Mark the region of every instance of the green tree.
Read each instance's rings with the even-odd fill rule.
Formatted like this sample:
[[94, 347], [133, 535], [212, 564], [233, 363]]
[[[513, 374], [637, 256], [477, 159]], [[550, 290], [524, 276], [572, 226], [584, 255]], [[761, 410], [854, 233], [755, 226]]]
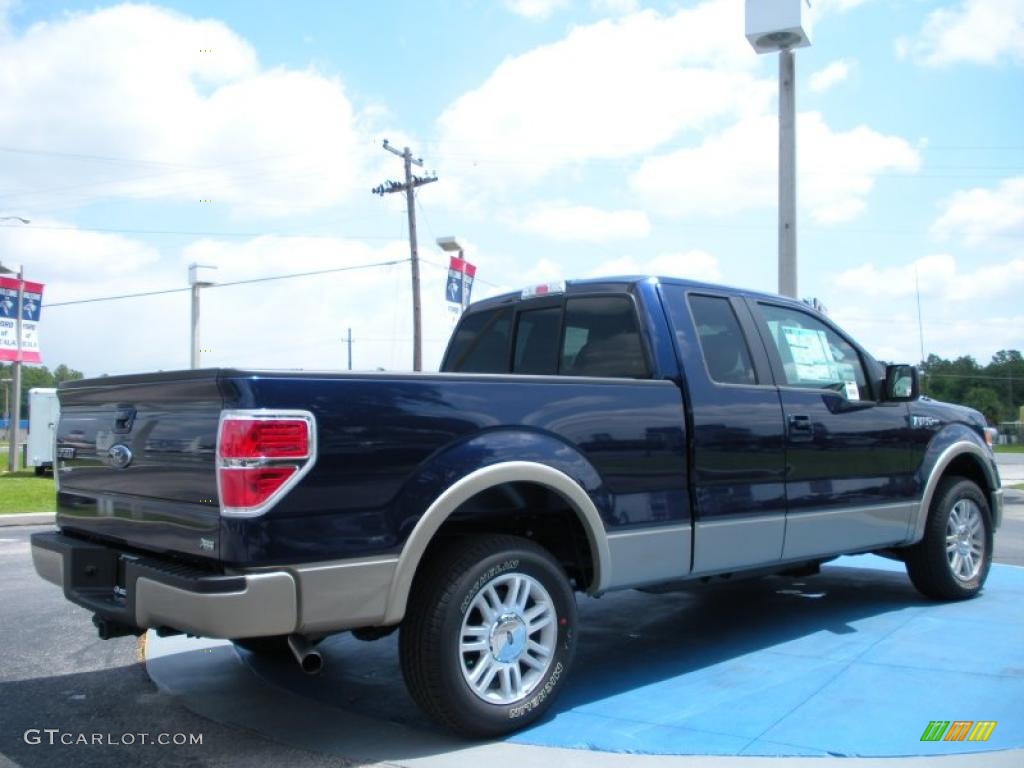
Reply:
[[64, 364], [59, 364], [53, 373], [53, 379], [55, 385], [65, 381], [69, 381], [78, 380], [84, 378], [84, 374], [80, 371], [70, 368]]
[[962, 404], [974, 409], [982, 413], [990, 425], [998, 424], [1002, 417], [1002, 404], [998, 395], [995, 391], [987, 387], [974, 387], [965, 394]]
[[[21, 397], [21, 408], [22, 418], [27, 418], [28, 412], [28, 392], [34, 388], [49, 388], [56, 387], [60, 382], [80, 379], [85, 377], [82, 372], [72, 369], [61, 363], [52, 373], [46, 366], [38, 366], [22, 365]], [[0, 379], [10, 379], [13, 374], [13, 365], [0, 365]], [[9, 393], [10, 385], [8, 381], [3, 385]], [[6, 411], [3, 415], [7, 417]]]

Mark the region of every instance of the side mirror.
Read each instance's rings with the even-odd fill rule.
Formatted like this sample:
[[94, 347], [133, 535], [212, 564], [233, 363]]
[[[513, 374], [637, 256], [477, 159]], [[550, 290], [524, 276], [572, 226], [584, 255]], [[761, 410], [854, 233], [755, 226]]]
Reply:
[[886, 372], [884, 395], [886, 401], [910, 401], [915, 400], [920, 396], [918, 374], [915, 366], [903, 364], [887, 365]]

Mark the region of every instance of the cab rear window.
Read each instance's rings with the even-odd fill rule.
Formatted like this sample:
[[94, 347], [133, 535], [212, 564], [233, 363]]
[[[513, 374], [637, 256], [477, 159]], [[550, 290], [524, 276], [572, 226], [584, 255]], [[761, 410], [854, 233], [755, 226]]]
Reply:
[[453, 372], [480, 373], [508, 373], [509, 345], [512, 311], [510, 306], [468, 314], [462, 320], [451, 342], [442, 370]]
[[513, 308], [508, 306], [469, 314], [462, 321], [453, 338], [442, 369], [451, 372], [484, 373], [514, 373], [528, 375], [560, 375], [629, 378], [648, 378], [650, 374], [634, 303], [628, 296], [605, 296], [572, 296], [563, 303], [530, 309], [528, 302], [520, 306], [513, 323]]

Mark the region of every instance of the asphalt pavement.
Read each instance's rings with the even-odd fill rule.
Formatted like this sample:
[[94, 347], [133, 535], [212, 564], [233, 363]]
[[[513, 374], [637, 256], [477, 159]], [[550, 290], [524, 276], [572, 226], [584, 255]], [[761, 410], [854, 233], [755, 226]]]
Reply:
[[[171, 697], [158, 691], [146, 673], [135, 638], [98, 641], [88, 613], [66, 602], [58, 589], [38, 578], [32, 567], [28, 539], [31, 532], [45, 529], [38, 526], [0, 527], [0, 647], [4, 653], [0, 666], [0, 766], [106, 766], [116, 761], [139, 765], [184, 766], [329, 766], [346, 765], [338, 757], [318, 754], [277, 744], [249, 731], [219, 724], [194, 714]], [[996, 536], [995, 561], [1024, 567], [1024, 492], [1008, 492], [1004, 525]], [[202, 744], [160, 745], [156, 740], [194, 739], [198, 736]], [[108, 744], [81, 744], [81, 739], [91, 740], [98, 733]]]
[[[195, 715], [155, 688], [141, 662], [136, 637], [99, 641], [88, 612], [65, 601], [60, 590], [39, 578], [32, 567], [28, 541], [29, 533], [46, 528], [30, 526], [0, 528], [0, 721], [0, 766], [35, 766], [79, 768], [117, 764], [140, 766], [251, 766], [255, 768], [287, 766], [322, 767], [348, 764], [336, 758], [279, 745], [244, 730], [223, 726]], [[179, 734], [201, 737], [201, 744], [174, 745]], [[81, 744], [81, 737], [91, 740], [95, 733], [114, 744]], [[163, 733], [172, 744], [143, 743], [143, 733], [147, 742], [157, 742]], [[59, 729], [50, 745], [51, 735], [44, 729]], [[62, 739], [79, 743], [61, 744]]]

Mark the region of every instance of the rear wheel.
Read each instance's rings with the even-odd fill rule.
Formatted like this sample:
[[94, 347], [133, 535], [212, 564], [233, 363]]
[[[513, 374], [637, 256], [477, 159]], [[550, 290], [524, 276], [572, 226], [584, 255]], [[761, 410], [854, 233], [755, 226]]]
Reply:
[[906, 565], [911, 581], [922, 594], [937, 600], [955, 600], [973, 597], [980, 591], [987, 577], [991, 564], [993, 539], [989, 506], [985, 495], [974, 482], [960, 477], [950, 477], [942, 480], [935, 494], [927, 522], [923, 540], [906, 550]]
[[402, 672], [411, 695], [431, 718], [455, 732], [472, 737], [494, 737], [525, 727], [543, 715], [566, 680], [575, 650], [576, 605], [573, 593], [562, 567], [546, 550], [526, 539], [509, 535], [465, 538], [434, 554], [417, 575], [399, 638]]

